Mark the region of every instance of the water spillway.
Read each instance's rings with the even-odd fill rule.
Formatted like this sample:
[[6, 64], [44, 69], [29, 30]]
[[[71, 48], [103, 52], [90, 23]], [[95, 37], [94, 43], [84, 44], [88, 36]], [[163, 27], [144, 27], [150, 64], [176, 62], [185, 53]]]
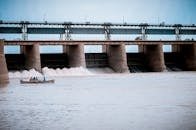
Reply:
[[26, 69], [25, 66], [25, 55], [23, 54], [5, 54], [7, 66], [8, 70], [22, 70]]
[[54, 69], [58, 68], [62, 68], [69, 67], [67, 54], [63, 53], [63, 54], [56, 53], [56, 54], [54, 53], [52, 54], [40, 54], [41, 56], [41, 68], [47, 67], [50, 68], [54, 68]]
[[144, 72], [148, 72], [150, 71], [145, 62], [145, 57], [143, 53], [127, 53], [127, 62], [129, 69], [131, 73]]
[[107, 53], [85, 53], [85, 57], [86, 63], [87, 68], [98, 68], [109, 67]]

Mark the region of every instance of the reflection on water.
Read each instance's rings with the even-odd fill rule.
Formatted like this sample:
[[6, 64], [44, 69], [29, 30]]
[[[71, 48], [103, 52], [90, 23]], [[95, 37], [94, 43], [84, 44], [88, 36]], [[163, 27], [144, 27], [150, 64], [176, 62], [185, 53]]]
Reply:
[[134, 129], [177, 129], [192, 129], [196, 128], [196, 79], [196, 72], [181, 72], [179, 73], [152, 73], [140, 74], [118, 75], [78, 76], [55, 78], [55, 84], [23, 85], [19, 84], [19, 79], [12, 79], [8, 85], [0, 88], [0, 129], [12, 129], [16, 130], [31, 129], [69, 129], [74, 130], [78, 129], [87, 130], [117, 130], [121, 129], [125, 130]]

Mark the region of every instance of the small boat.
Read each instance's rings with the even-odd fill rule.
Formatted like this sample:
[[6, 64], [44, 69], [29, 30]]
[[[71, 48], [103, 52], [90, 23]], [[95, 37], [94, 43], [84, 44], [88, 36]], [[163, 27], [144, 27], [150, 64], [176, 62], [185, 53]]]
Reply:
[[47, 80], [43, 79], [45, 80], [33, 79], [32, 78], [29, 80], [20, 80], [20, 83], [23, 84], [34, 84], [47, 83], [53, 83], [56, 81], [52, 80]]

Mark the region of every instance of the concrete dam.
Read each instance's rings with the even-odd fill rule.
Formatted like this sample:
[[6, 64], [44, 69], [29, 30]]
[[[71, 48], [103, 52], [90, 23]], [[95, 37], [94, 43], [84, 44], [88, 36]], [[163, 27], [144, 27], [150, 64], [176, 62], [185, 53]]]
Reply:
[[[22, 70], [26, 69], [28, 70], [33, 68], [41, 73], [41, 68], [47, 66], [51, 68], [78, 67], [96, 68], [99, 67], [109, 67], [117, 73], [147, 72], [161, 72], [166, 70], [173, 71], [185, 70], [186, 71], [196, 71], [196, 41], [192, 40], [181, 40], [181, 35], [196, 35], [196, 25], [181, 25], [177, 24], [175, 25], [131, 24], [117, 24], [105, 23], [101, 24], [95, 23], [94, 24], [88, 23], [67, 23], [29, 22], [25, 21], [19, 22], [8, 22], [0, 21], [0, 34], [22, 34], [22, 40], [9, 40], [5, 39], [0, 41], [0, 83], [9, 83], [8, 70]], [[105, 40], [73, 40], [71, 37], [72, 34], [101, 34], [105, 35]], [[39, 48], [43, 45], [61, 45], [63, 49], [63, 53], [54, 54], [41, 54]], [[28, 34], [58, 34], [62, 37], [58, 40], [28, 40]], [[133, 40], [112, 40], [110, 36], [115, 34], [128, 35], [136, 34], [142, 36], [137, 39]], [[147, 40], [147, 35], [175, 35], [177, 40]], [[84, 53], [84, 45], [102, 45], [102, 53]], [[4, 46], [20, 46], [20, 54], [4, 54]], [[125, 48], [130, 45], [137, 45], [139, 51], [134, 53], [126, 52]], [[173, 48], [171, 52], [163, 52], [163, 45], [169, 45]]]

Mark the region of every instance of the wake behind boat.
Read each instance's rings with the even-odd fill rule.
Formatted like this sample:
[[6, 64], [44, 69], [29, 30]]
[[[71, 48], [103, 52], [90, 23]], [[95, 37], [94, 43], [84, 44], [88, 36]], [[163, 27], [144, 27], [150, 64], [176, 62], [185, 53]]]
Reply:
[[46, 80], [44, 77], [44, 80], [41, 80], [35, 77], [33, 78], [28, 79], [30, 80], [20, 80], [20, 83], [23, 84], [34, 84], [47, 83], [53, 83], [56, 81], [52, 80]]

